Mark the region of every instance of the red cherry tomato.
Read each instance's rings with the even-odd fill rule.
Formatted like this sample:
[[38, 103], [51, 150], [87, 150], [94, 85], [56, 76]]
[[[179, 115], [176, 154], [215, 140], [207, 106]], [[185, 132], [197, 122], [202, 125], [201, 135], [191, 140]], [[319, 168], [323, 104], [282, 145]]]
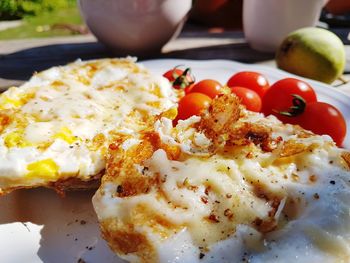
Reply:
[[195, 84], [193, 84], [195, 83], [191, 84], [184, 89], [186, 95], [187, 94], [191, 92], [193, 87], [194, 87]]
[[178, 104], [178, 114], [175, 120], [175, 124], [179, 120], [183, 120], [188, 118], [194, 115], [200, 115], [201, 112], [208, 107], [209, 107], [211, 100], [211, 98], [204, 94], [198, 93], [193, 92], [188, 94], [181, 99]]
[[323, 102], [313, 102], [307, 104], [303, 113], [298, 118], [298, 124], [305, 129], [310, 130], [316, 134], [322, 135], [326, 134], [332, 137], [338, 146], [342, 146], [341, 145], [346, 135], [346, 124], [345, 120], [343, 116], [339, 110], [333, 106], [327, 103]]
[[248, 110], [256, 112], [260, 112], [262, 104], [261, 98], [260, 97], [255, 91], [242, 87], [232, 87], [231, 90], [233, 93], [237, 95], [240, 99], [242, 104], [245, 105]]
[[194, 83], [194, 78], [191, 72], [190, 68], [185, 68], [187, 69], [183, 70], [177, 67], [176, 67], [173, 69], [169, 70], [163, 74], [164, 77], [168, 79], [171, 83], [174, 89], [184, 89]]
[[193, 89], [192, 87], [191, 92], [196, 92], [204, 94], [208, 96], [213, 99], [214, 98], [219, 94], [223, 93], [222, 92], [223, 87], [218, 81], [210, 79], [206, 79], [204, 80], [197, 82], [199, 83], [194, 84]]
[[183, 74], [183, 70], [178, 68], [174, 68], [174, 69], [169, 70], [162, 75], [169, 80], [171, 82], [172, 82], [177, 78]]
[[297, 79], [291, 78], [287, 78], [278, 81], [271, 86], [268, 90], [264, 96], [262, 100], [262, 111], [266, 116], [270, 115], [274, 115], [283, 122], [294, 124], [298, 122], [297, 118], [290, 117], [280, 114], [280, 112], [288, 112], [293, 105], [293, 95], [298, 95], [304, 100], [306, 104], [317, 101], [316, 94], [310, 85], [303, 81]]
[[263, 75], [257, 72], [246, 71], [242, 71], [237, 73], [230, 77], [230, 78], [227, 83], [227, 86], [232, 87], [238, 86], [243, 87], [250, 89], [254, 91], [262, 98], [270, 87], [269, 83], [266, 77]]

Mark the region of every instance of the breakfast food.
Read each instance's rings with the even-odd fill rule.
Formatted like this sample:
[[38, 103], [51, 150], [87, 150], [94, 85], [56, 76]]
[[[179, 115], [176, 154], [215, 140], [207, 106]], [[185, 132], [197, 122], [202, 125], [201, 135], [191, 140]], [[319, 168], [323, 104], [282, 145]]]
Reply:
[[105, 176], [92, 201], [99, 219], [103, 236], [115, 252], [124, 259], [131, 262], [325, 262], [350, 262], [349, 222], [350, 192], [350, 153], [337, 147], [329, 136], [316, 135], [297, 126], [282, 123], [273, 116], [265, 117], [261, 114], [245, 110], [233, 94], [225, 94], [213, 99], [209, 108], [200, 116], [194, 116], [173, 126], [171, 120], [164, 118], [156, 121], [154, 129], [144, 130], [135, 140], [121, 134], [110, 146]]
[[164, 78], [152, 75], [145, 68], [136, 64], [134, 58], [124, 59], [107, 59], [88, 61], [79, 61], [60, 67], [55, 67], [36, 74], [26, 83], [19, 88], [13, 87], [0, 95], [0, 195], [18, 188], [27, 188], [41, 186], [53, 187], [59, 192], [69, 189], [89, 188], [95, 187], [105, 168], [105, 154], [110, 141], [121, 134], [131, 138], [141, 130], [153, 125], [154, 117], [164, 112], [171, 114], [171, 109], [177, 100], [176, 95]]

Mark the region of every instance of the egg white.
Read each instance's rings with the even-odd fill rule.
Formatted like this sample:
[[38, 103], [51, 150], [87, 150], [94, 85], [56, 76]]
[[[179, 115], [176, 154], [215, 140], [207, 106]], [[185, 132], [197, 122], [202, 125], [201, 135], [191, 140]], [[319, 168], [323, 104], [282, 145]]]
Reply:
[[[251, 145], [213, 154], [209, 152], [211, 141], [194, 126], [201, 119], [196, 116], [181, 122], [173, 129], [170, 121], [164, 118], [155, 123], [155, 130], [165, 145], [179, 147], [185, 157], [180, 160], [171, 160], [163, 149], [156, 150], [150, 158], [144, 161], [139, 170], [144, 172], [146, 176], [159, 176], [161, 183], [145, 193], [126, 197], [117, 197], [118, 185], [114, 179], [106, 179], [92, 200], [102, 226], [104, 235], [112, 248], [124, 259], [131, 262], [323, 262], [349, 262], [350, 258], [350, 174], [349, 169], [340, 156], [345, 150], [337, 148], [328, 136], [309, 135], [304, 137], [297, 135], [299, 128], [289, 125], [284, 125], [272, 116], [267, 118], [259, 114], [246, 112], [239, 122], [248, 122], [264, 124], [272, 128], [272, 138], [282, 137], [284, 141], [293, 140], [305, 146], [307, 150], [293, 156], [282, 158], [275, 152], [264, 152], [258, 147]], [[144, 252], [141, 245], [132, 252], [124, 253], [118, 249], [118, 244], [110, 236], [117, 235], [119, 225], [138, 235], [144, 236], [148, 243]], [[267, 219], [271, 210], [277, 226], [265, 232], [252, 224], [255, 218]], [[264, 185], [264, 194], [280, 197], [276, 208], [272, 211], [272, 201], [256, 193], [256, 184]], [[227, 207], [233, 212], [233, 220], [228, 219], [229, 213], [225, 213]], [[138, 143], [123, 148], [126, 152]], [[212, 213], [218, 216], [210, 221]]]
[[133, 58], [124, 59], [108, 59], [88, 61], [78, 61], [64, 66], [52, 68], [34, 75], [30, 80], [20, 87], [13, 87], [0, 95], [0, 116], [10, 117], [10, 122], [0, 128], [0, 192], [5, 192], [15, 188], [36, 186], [59, 180], [65, 180], [71, 178], [77, 178], [83, 181], [88, 181], [103, 171], [105, 167], [105, 156], [110, 139], [117, 134], [121, 133], [133, 136], [143, 129], [147, 127], [147, 119], [157, 115], [167, 110], [175, 105], [177, 98], [168, 81], [160, 76], [155, 76], [150, 73], [141, 65], [136, 64]]

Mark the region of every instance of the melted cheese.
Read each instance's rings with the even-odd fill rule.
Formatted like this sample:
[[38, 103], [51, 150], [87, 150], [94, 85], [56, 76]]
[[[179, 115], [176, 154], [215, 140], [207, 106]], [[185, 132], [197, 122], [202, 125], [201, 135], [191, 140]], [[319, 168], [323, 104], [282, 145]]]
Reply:
[[[283, 125], [273, 117], [265, 118], [261, 115], [246, 112], [246, 116], [239, 121], [246, 122], [263, 123], [272, 127], [272, 137], [276, 138], [281, 136], [285, 142], [292, 140], [304, 146], [304, 150], [294, 155], [282, 157], [276, 152], [263, 152], [259, 147], [252, 145], [229, 147], [224, 151], [209, 154], [210, 140], [195, 129], [195, 124], [200, 118], [195, 117], [179, 123], [176, 128], [172, 128], [169, 120], [163, 119], [154, 124], [163, 143], [182, 148], [182, 157], [178, 160], [170, 160], [163, 149], [158, 150], [137, 169], [147, 176], [157, 176], [159, 184], [146, 193], [124, 198], [115, 196], [119, 185], [107, 180], [93, 198], [94, 207], [101, 222], [115, 218], [124, 224], [133, 227], [135, 232], [142, 234], [150, 241], [156, 257], [150, 260], [137, 253], [119, 254], [122, 258], [132, 262], [236, 262], [244, 261], [255, 262], [350, 262], [350, 173], [344, 165], [341, 156], [343, 150], [336, 147], [328, 136], [298, 136], [294, 126]], [[146, 210], [155, 217], [161, 217], [166, 222], [160, 230], [158, 222], [144, 219]], [[135, 146], [135, 142], [124, 146], [124, 151]], [[144, 218], [140, 221], [135, 218]]]
[[[86, 181], [103, 170], [105, 165], [105, 154], [108, 142], [115, 134], [124, 133], [137, 137], [138, 131], [147, 127], [148, 118], [159, 114], [173, 107], [177, 99], [167, 80], [162, 77], [154, 76], [141, 66], [135, 64], [133, 59], [109, 59], [84, 62], [80, 61], [61, 67], [55, 67], [35, 75], [25, 84], [18, 88], [11, 88], [0, 96], [0, 103], [1, 115], [11, 116], [11, 122], [0, 129], [0, 189], [33, 185], [37, 184], [37, 179], [41, 184], [44, 179], [52, 180], [74, 176]], [[49, 166], [41, 166], [31, 170], [32, 163], [40, 162], [48, 158], [56, 164], [57, 176], [42, 176], [41, 168], [46, 171]], [[97, 143], [96, 137], [100, 138]]]

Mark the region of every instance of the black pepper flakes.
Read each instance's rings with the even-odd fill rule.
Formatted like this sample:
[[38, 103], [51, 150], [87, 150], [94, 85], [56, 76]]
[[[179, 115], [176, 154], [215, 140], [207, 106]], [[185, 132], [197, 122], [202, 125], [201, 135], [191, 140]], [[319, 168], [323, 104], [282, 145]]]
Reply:
[[119, 195], [120, 194], [123, 193], [123, 186], [122, 185], [118, 185], [116, 191]]
[[234, 215], [233, 216], [233, 212], [229, 209], [227, 209], [224, 211], [224, 215], [227, 217], [229, 218], [227, 219], [232, 219]]
[[144, 167], [141, 172], [143, 176], [144, 175], [146, 174], [144, 173], [150, 169], [148, 167]]
[[208, 219], [213, 222], [218, 223], [220, 222], [219, 217], [216, 215], [212, 213], [212, 214], [209, 215]]
[[335, 185], [335, 181], [333, 180], [332, 179], [329, 183], [333, 185]]
[[204, 192], [205, 192], [206, 195], [209, 195], [209, 192], [211, 187], [209, 186], [207, 187], [206, 187]]
[[203, 259], [205, 255], [205, 254], [201, 252], [199, 255], [199, 259]]
[[209, 203], [208, 202], [208, 198], [204, 196], [201, 196], [201, 201], [205, 204]]

